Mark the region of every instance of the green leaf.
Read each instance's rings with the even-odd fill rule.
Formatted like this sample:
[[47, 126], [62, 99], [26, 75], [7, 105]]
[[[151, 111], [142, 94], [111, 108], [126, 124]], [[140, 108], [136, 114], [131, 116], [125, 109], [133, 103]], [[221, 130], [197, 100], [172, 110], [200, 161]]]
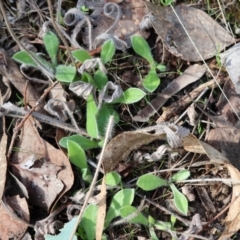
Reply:
[[174, 203], [176, 207], [179, 211], [185, 215], [187, 215], [188, 209], [188, 201], [186, 197], [176, 188], [174, 184], [170, 184], [170, 187], [173, 193], [174, 197]]
[[92, 174], [88, 168], [83, 168], [85, 169], [81, 169], [82, 178], [85, 182], [90, 183], [91, 183], [93, 178]]
[[165, 6], [167, 6], [171, 4], [172, 2], [173, 4], [173, 0], [160, 0], [162, 5]]
[[102, 90], [105, 85], [107, 84], [108, 80], [108, 78], [106, 74], [100, 70], [97, 70], [94, 74], [94, 84], [97, 88], [98, 90]]
[[[59, 234], [55, 236], [51, 235], [44, 235], [45, 238], [43, 239], [50, 240], [55, 240], [66, 239], [70, 239], [70, 237], [72, 234], [72, 232], [77, 222], [77, 217], [75, 217], [70, 220], [70, 221], [66, 223], [62, 229], [60, 229], [60, 233]], [[74, 237], [73, 236], [72, 240], [77, 240], [77, 236], [75, 234]]]
[[111, 105], [103, 103], [100, 110], [98, 111], [97, 116], [98, 130], [100, 135], [103, 136], [105, 135], [106, 128], [106, 124], [108, 121], [110, 117], [110, 116], [114, 116], [114, 122], [117, 123], [119, 122], [119, 116], [118, 114]]
[[133, 201], [135, 192], [134, 189], [124, 189], [122, 190], [121, 190], [115, 194], [112, 200], [106, 216], [105, 221], [105, 228], [109, 226], [109, 225], [112, 220], [120, 215], [119, 209], [127, 205], [131, 205]]
[[166, 231], [170, 229], [171, 229], [171, 223], [169, 222], [165, 222], [157, 220], [156, 221], [154, 225], [154, 227], [155, 227], [159, 230]]
[[118, 173], [114, 172], [110, 172], [108, 173], [107, 173], [105, 178], [106, 180], [106, 185], [113, 186], [117, 186], [121, 181], [121, 177]]
[[157, 64], [156, 68], [160, 71], [162, 72], [166, 71], [166, 66], [162, 64]]
[[159, 240], [155, 232], [154, 227], [150, 226], [152, 227], [149, 227], [149, 231], [151, 238], [149, 239], [154, 240]]
[[151, 50], [147, 42], [143, 37], [139, 36], [132, 36], [131, 39], [132, 46], [135, 52], [139, 55], [144, 58], [152, 65], [156, 64], [152, 56]]
[[59, 142], [59, 143], [62, 147], [67, 148], [67, 141], [70, 140], [75, 142], [79, 144], [83, 150], [86, 150], [94, 148], [98, 148], [99, 146], [97, 141], [91, 140], [85, 137], [81, 136], [77, 134], [67, 137], [63, 137]]
[[59, 46], [59, 41], [58, 37], [52, 32], [50, 31], [46, 33], [43, 38], [44, 45], [51, 59], [53, 66], [57, 66], [57, 53]]
[[79, 144], [73, 141], [69, 140], [67, 142], [68, 156], [71, 162], [75, 165], [81, 169], [87, 168], [87, 159], [84, 151]]
[[142, 175], [138, 180], [136, 184], [138, 184], [136, 185], [146, 191], [150, 191], [160, 187], [165, 186], [167, 185], [167, 181], [152, 174], [144, 174], [146, 175]]
[[95, 102], [92, 94], [90, 94], [87, 99], [87, 117], [86, 128], [89, 135], [94, 138], [99, 138], [98, 125], [96, 117], [98, 110], [98, 109]]
[[114, 101], [114, 103], [116, 103], [131, 104], [137, 102], [143, 98], [146, 94], [146, 93], [141, 90], [137, 88], [130, 88], [128, 89], [123, 93], [121, 97]]
[[154, 225], [156, 221], [150, 214], [148, 217], [148, 221], [150, 226]]
[[76, 73], [76, 68], [72, 66], [59, 65], [56, 67], [56, 71], [55, 76], [58, 81], [67, 83], [71, 83], [75, 77]]
[[158, 86], [159, 86], [160, 82], [160, 80], [155, 70], [150, 70], [150, 71], [147, 76], [143, 79], [143, 84], [144, 88], [148, 90], [150, 92], [151, 92], [155, 91]]
[[87, 51], [83, 50], [74, 50], [76, 51], [72, 51], [72, 54], [75, 59], [76, 57], [76, 60], [82, 63], [84, 63], [85, 60], [91, 59], [91, 57], [89, 53]]
[[28, 53], [25, 51], [20, 51], [16, 53], [15, 53], [12, 58], [16, 61], [22, 64], [25, 64], [29, 66], [36, 67], [38, 66]]
[[96, 231], [96, 224], [98, 208], [97, 205], [93, 204], [91, 204], [87, 206], [83, 214], [83, 216], [80, 225], [85, 230], [87, 237], [88, 240], [93, 240], [95, 239]]
[[116, 48], [115, 50], [115, 47], [114, 42], [110, 39], [104, 43], [102, 47], [101, 54], [100, 58], [101, 58], [103, 64], [105, 64], [110, 61], [111, 61], [113, 56], [114, 56]]
[[[119, 213], [120, 211], [120, 215], [122, 218], [126, 218], [130, 215], [133, 214], [129, 220], [127, 220], [127, 222], [132, 223], [136, 223], [141, 224], [147, 226], [148, 226], [148, 220], [141, 212], [137, 213], [138, 209], [135, 207], [128, 205], [129, 206], [125, 206], [121, 208], [120, 207]], [[135, 215], [137, 216], [134, 216]]]
[[183, 170], [181, 170], [179, 171], [171, 177], [172, 181], [176, 181], [185, 180], [189, 177], [190, 177], [190, 171], [185, 169]]

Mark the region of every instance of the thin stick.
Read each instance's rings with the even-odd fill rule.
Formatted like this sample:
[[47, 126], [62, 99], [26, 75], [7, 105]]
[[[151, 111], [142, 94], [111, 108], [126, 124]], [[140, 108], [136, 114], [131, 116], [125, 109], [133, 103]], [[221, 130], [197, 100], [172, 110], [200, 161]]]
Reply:
[[86, 195], [85, 200], [81, 209], [81, 211], [77, 218], [76, 224], [75, 225], [71, 231], [72, 231], [72, 233], [69, 239], [70, 240], [72, 240], [83, 215], [84, 211], [87, 206], [89, 200], [95, 187], [95, 186], [98, 176], [102, 163], [105, 150], [108, 142], [109, 136], [111, 136], [111, 132], [114, 121], [114, 117], [112, 115], [109, 119], [109, 120], [105, 137], [104, 143], [100, 156], [95, 173], [91, 184], [88, 192]]

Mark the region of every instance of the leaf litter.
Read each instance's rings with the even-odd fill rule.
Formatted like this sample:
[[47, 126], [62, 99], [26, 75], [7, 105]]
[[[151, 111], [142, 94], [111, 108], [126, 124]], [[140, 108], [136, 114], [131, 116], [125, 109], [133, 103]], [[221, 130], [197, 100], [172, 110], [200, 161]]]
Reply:
[[[186, 179], [191, 185], [191, 180], [201, 180], [210, 175], [213, 179], [218, 176], [217, 193], [211, 193], [211, 179], [202, 187], [192, 184], [194, 198], [193, 203], [199, 206], [199, 215], [190, 204], [188, 220], [182, 218], [170, 196], [156, 200], [155, 195], [151, 196], [159, 207], [158, 218], [164, 212], [187, 224], [179, 239], [189, 239], [194, 234], [201, 235], [203, 229], [209, 229], [208, 237], [212, 237], [211, 230], [216, 231], [220, 239], [227, 239], [239, 230], [239, 191], [237, 183], [239, 182], [238, 143], [238, 123], [228, 103], [221, 96], [216, 106], [221, 115], [215, 116], [202, 110], [206, 118], [214, 123], [215, 128], [206, 132], [206, 141], [220, 151], [219, 152], [209, 145], [199, 140], [182, 127], [168, 123], [163, 123], [133, 131], [123, 128], [108, 144], [103, 154], [103, 169], [106, 173], [117, 169], [128, 162], [127, 174], [121, 177], [133, 178], [133, 167], [138, 165], [131, 160], [131, 154], [138, 150], [149, 154], [152, 164], [147, 171], [154, 171], [156, 177], [161, 176], [167, 180], [176, 167], [189, 168], [191, 172], [191, 179]], [[68, 29], [61, 30], [74, 48], [91, 50], [101, 44], [107, 39], [112, 39], [117, 49], [125, 50], [131, 47], [131, 35], [136, 34], [142, 34], [146, 39], [150, 33], [146, 31], [141, 31], [139, 24], [144, 15], [149, 11], [146, 17], [162, 41], [166, 50], [177, 57], [183, 64], [183, 73], [177, 77], [158, 93], [156, 98], [152, 100], [150, 105], [144, 108], [140, 105], [136, 105], [140, 110], [136, 116], [136, 111], [129, 108], [130, 121], [146, 122], [162, 108], [167, 105], [169, 100], [177, 95], [180, 99], [170, 113], [164, 108], [158, 122], [170, 120], [173, 115], [190, 105], [205, 87], [214, 85], [213, 80], [201, 85], [195, 81], [200, 80], [205, 81], [202, 77], [206, 71], [206, 66], [198, 64], [191, 64], [188, 68], [183, 60], [194, 62], [202, 60], [189, 39], [184, 29], [179, 22], [180, 19], [203, 58], [208, 59], [214, 56], [233, 43], [235, 39], [214, 20], [205, 13], [199, 9], [178, 4], [175, 8], [156, 6], [146, 1], [107, 1], [107, 5], [103, 0], [98, 2], [78, 1], [76, 10], [72, 11], [63, 18]], [[1, 212], [3, 217], [0, 224], [7, 239], [13, 237], [21, 238], [30, 225], [29, 209], [39, 207], [47, 213], [35, 222], [36, 239], [44, 236], [48, 239], [54, 239], [53, 235], [59, 233], [58, 229], [63, 227], [63, 221], [55, 221], [66, 207], [74, 204], [68, 201], [65, 205], [59, 201], [65, 194], [72, 197], [72, 187], [85, 189], [84, 185], [76, 185], [76, 174], [64, 152], [45, 140], [46, 136], [40, 136], [40, 124], [32, 117], [28, 117], [18, 134], [17, 140], [13, 141], [14, 150], [8, 163], [14, 176], [26, 187], [27, 193], [24, 198], [17, 193], [11, 196], [8, 181], [4, 191], [4, 182], [9, 178], [4, 167], [1, 182], [2, 199]], [[72, 121], [75, 103], [69, 101], [68, 91], [58, 84], [58, 92], [51, 91], [48, 97], [48, 104], [45, 106], [45, 100], [39, 103], [42, 92], [41, 87], [36, 89], [36, 83], [25, 85], [26, 78], [32, 78], [21, 74], [18, 67], [5, 50], [2, 50], [3, 61], [0, 65], [0, 73], [10, 81], [32, 107], [38, 106], [35, 110], [44, 116], [46, 112], [43, 107], [52, 115], [66, 122], [69, 114]], [[235, 86], [229, 82], [225, 83], [224, 91], [234, 108], [238, 110], [238, 81], [230, 71], [230, 67], [235, 68], [233, 61], [237, 58], [231, 52], [220, 55], [225, 61], [226, 67]], [[110, 199], [106, 186], [103, 180], [98, 203], [97, 232], [91, 232], [89, 236], [96, 236], [99, 240], [103, 232], [113, 234], [110, 229], [104, 229], [104, 220], [109, 207], [105, 199]], [[113, 79], [107, 84], [111, 86], [98, 95], [100, 104], [111, 103], [121, 95], [114, 96], [118, 83]], [[63, 228], [58, 236], [69, 240], [75, 233], [67, 234], [66, 229], [73, 230], [76, 224], [74, 217]], [[194, 129], [199, 122], [196, 113], [198, 109], [193, 103], [188, 112], [191, 124]], [[168, 233], [172, 236], [176, 236], [173, 229], [164, 228], [159, 231], [156, 226], [149, 228], [152, 235], [155, 230], [159, 238], [165, 239], [164, 234]], [[9, 114], [9, 107], [18, 109], [15, 105], [5, 104], [11, 94], [11, 91], [4, 99], [1, 105], [1, 116]], [[220, 219], [225, 220], [223, 231], [211, 226], [211, 221], [215, 219], [216, 214], [220, 214]], [[5, 150], [7, 138], [4, 134], [1, 141], [3, 167], [6, 166]], [[231, 203], [223, 190], [225, 185], [231, 187]], [[192, 85], [199, 91], [192, 91], [186, 97], [182, 93], [183, 89], [189, 90]], [[191, 162], [187, 156], [187, 161], [178, 157], [184, 151], [192, 156]], [[89, 13], [79, 16], [81, 6], [91, 9]], [[119, 18], [106, 17], [105, 14], [109, 9]], [[101, 69], [113, 77], [112, 70], [105, 68], [104, 64]], [[29, 112], [19, 111], [13, 116], [25, 115]], [[96, 208], [89, 205], [92, 215], [96, 214]], [[163, 166], [163, 173], [158, 173], [159, 163]], [[87, 228], [88, 215], [84, 216], [83, 221]], [[28, 6], [23, 4], [19, 8], [21, 13]], [[96, 63], [91, 71], [102, 64], [93, 59]], [[181, 188], [186, 185], [180, 181], [176, 188]], [[76, 23], [69, 23], [72, 17], [77, 19]], [[95, 156], [91, 152], [91, 147], [87, 150], [89, 156]], [[228, 211], [226, 218], [221, 215], [224, 210]], [[81, 75], [87, 70], [82, 64]], [[71, 96], [79, 104], [79, 99], [75, 95]], [[167, 193], [159, 189], [158, 196]], [[76, 209], [82, 209], [80, 200]], [[125, 209], [136, 209], [132, 206], [125, 206]], [[92, 36], [88, 35], [93, 23]], [[91, 87], [87, 95], [94, 93]], [[164, 215], [161, 220], [170, 221]], [[180, 106], [180, 101], [185, 98], [185, 102]], [[107, 91], [113, 91], [113, 95], [108, 95]], [[154, 217], [158, 214], [149, 211]], [[136, 73], [128, 70], [134, 77]], [[179, 20], [175, 15], [174, 10], [178, 14]], [[121, 119], [128, 119], [123, 114]], [[98, 147], [97, 140], [93, 147]], [[92, 100], [97, 99], [95, 93]], [[134, 221], [138, 221], [135, 213]], [[147, 221], [141, 211], [141, 216]], [[113, 64], [120, 64], [116, 60]], [[69, 8], [68, 4], [62, 6]], [[170, 62], [172, 68], [174, 61]], [[19, 17], [24, 17], [23, 12]], [[141, 80], [141, 75], [136, 77]], [[62, 137], [67, 134], [62, 132]], [[167, 205], [172, 201], [172, 206]], [[54, 231], [53, 226], [58, 226]], [[67, 131], [71, 129], [64, 127]], [[201, 171], [198, 166], [202, 167]]]

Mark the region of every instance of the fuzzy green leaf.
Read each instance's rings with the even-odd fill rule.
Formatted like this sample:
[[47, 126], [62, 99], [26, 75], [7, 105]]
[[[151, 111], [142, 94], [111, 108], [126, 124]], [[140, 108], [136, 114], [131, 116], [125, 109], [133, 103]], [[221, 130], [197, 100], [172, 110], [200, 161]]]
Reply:
[[70, 140], [75, 142], [79, 144], [83, 150], [86, 150], [94, 148], [98, 148], [99, 146], [97, 141], [91, 140], [85, 137], [81, 136], [77, 134], [74, 134], [74, 135], [66, 137], [63, 137], [59, 142], [59, 143], [62, 147], [67, 148], [67, 141]]
[[38, 66], [28, 53], [25, 51], [18, 51], [20, 52], [15, 53], [12, 58], [16, 61], [22, 64], [26, 64], [28, 66], [36, 67]]
[[102, 47], [101, 54], [100, 58], [101, 58], [103, 64], [105, 64], [112, 60], [113, 55], [114, 56], [116, 48], [115, 50], [115, 47], [114, 42], [110, 39], [108, 40], [104, 43]]
[[179, 211], [185, 215], [187, 215], [188, 209], [188, 201], [186, 197], [178, 190], [174, 184], [170, 184], [170, 187], [173, 193], [174, 197], [174, 203], [176, 207]]
[[67, 142], [68, 155], [71, 162], [79, 168], [82, 169], [84, 169], [88, 167], [87, 164], [87, 159], [84, 151], [79, 144], [73, 141], [69, 140]]
[[106, 74], [100, 70], [97, 70], [94, 74], [94, 82], [93, 80], [95, 87], [96, 85], [97, 89], [102, 90], [105, 85], [107, 84], [108, 80], [108, 78]]
[[50, 31], [46, 33], [43, 38], [44, 45], [49, 55], [52, 62], [53, 66], [57, 66], [57, 53], [59, 46], [59, 40], [57, 36], [52, 32]]
[[55, 76], [58, 81], [67, 83], [71, 83], [75, 77], [76, 73], [76, 68], [72, 66], [59, 65], [56, 67], [56, 71]]
[[189, 176], [190, 178], [190, 171], [185, 169], [183, 170], [181, 170], [179, 171], [171, 177], [172, 181], [177, 181], [186, 180]]
[[152, 174], [145, 174], [140, 177], [137, 182], [137, 186], [141, 188], [146, 191], [150, 191], [160, 187], [165, 186], [167, 185], [167, 181]]
[[132, 46], [135, 52], [139, 55], [144, 58], [152, 65], [156, 64], [152, 56], [151, 50], [147, 42], [143, 37], [139, 36], [132, 36], [131, 39]]
[[121, 181], [121, 177], [118, 173], [114, 172], [110, 172], [108, 173], [107, 173], [105, 178], [106, 180], [106, 185], [113, 186], [117, 186]]
[[131, 205], [133, 201], [135, 192], [134, 189], [124, 189], [122, 190], [121, 190], [115, 194], [112, 200], [106, 216], [105, 221], [105, 228], [109, 226], [109, 225], [112, 220], [120, 215], [119, 209], [127, 205]]
[[85, 60], [91, 59], [91, 57], [89, 53], [87, 51], [83, 50], [74, 50], [76, 51], [72, 51], [72, 54], [75, 59], [76, 57], [76, 60], [82, 63], [84, 63]]
[[143, 80], [143, 84], [144, 88], [150, 92], [151, 92], [155, 91], [158, 86], [159, 86], [160, 82], [160, 80], [155, 70], [150, 70], [148, 74]]
[[97, 118], [98, 128], [99, 134], [103, 137], [106, 131], [106, 124], [108, 121], [110, 117], [110, 116], [114, 116], [114, 123], [118, 123], [119, 121], [119, 116], [117, 112], [115, 110], [112, 105], [103, 103], [97, 114]]
[[91, 204], [87, 206], [83, 214], [83, 216], [80, 225], [84, 230], [86, 232], [87, 238], [89, 240], [93, 240], [95, 239], [96, 229], [96, 224], [98, 208], [97, 205]]
[[127, 222], [132, 223], [136, 223], [141, 224], [147, 226], [148, 226], [148, 220], [140, 211], [139, 213], [137, 212], [138, 210], [137, 208], [129, 205], [127, 206], [123, 206], [125, 207], [120, 208], [119, 213], [120, 211], [120, 216], [123, 218], [127, 218], [129, 215], [134, 214], [130, 217], [131, 218], [127, 220]]
[[143, 97], [147, 94], [140, 89], [136, 88], [130, 88], [128, 89], [123, 93], [121, 97], [114, 101], [114, 103], [133, 104], [131, 103], [133, 103], [137, 102], [143, 98]]
[[92, 94], [90, 94], [87, 99], [87, 117], [86, 128], [89, 135], [94, 138], [99, 138], [98, 125], [97, 121], [96, 116], [98, 112], [98, 110], [97, 106], [95, 102]]
[[157, 64], [156, 68], [160, 71], [162, 72], [166, 71], [166, 66], [162, 64]]

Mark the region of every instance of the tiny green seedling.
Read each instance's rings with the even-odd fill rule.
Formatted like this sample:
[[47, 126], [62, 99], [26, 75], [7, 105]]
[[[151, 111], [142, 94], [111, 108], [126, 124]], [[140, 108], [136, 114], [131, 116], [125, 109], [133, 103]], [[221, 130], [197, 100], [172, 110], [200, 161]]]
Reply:
[[139, 178], [136, 185], [146, 191], [150, 191], [160, 187], [167, 186], [169, 186], [173, 194], [174, 202], [174, 203], [176, 207], [182, 214], [187, 215], [188, 209], [188, 203], [187, 199], [176, 187], [173, 183], [180, 180], [184, 180], [188, 178], [190, 176], [190, 172], [187, 170], [181, 170], [175, 174], [168, 180], [163, 179], [152, 174], [147, 174], [143, 175]]
[[13, 55], [13, 59], [18, 62], [22, 64], [26, 64], [28, 66], [37, 68], [43, 72], [43, 73], [52, 78], [56, 78], [58, 81], [68, 83], [72, 82], [75, 77], [76, 73], [76, 68], [73, 66], [68, 65], [68, 66], [60, 64], [58, 66], [57, 55], [59, 47], [59, 41], [57, 37], [53, 32], [49, 31], [44, 35], [43, 40], [45, 48], [48, 54], [51, 61], [52, 62], [49, 62], [44, 59], [38, 54], [32, 53], [38, 61], [37, 63], [31, 56], [30, 56], [28, 52], [24, 51], [17, 52], [17, 53]]
[[174, 0], [160, 0], [161, 4], [164, 6], [168, 6], [174, 2]]
[[150, 70], [148, 74], [143, 80], [143, 84], [144, 88], [150, 92], [152, 92], [156, 90], [160, 83], [160, 80], [156, 72], [156, 68], [157, 69], [160, 71], [165, 71], [166, 69], [166, 67], [165, 66], [161, 64], [157, 64], [154, 60], [152, 55], [151, 50], [148, 44], [144, 38], [139, 36], [132, 36], [131, 39], [132, 46], [135, 52], [139, 55], [144, 58], [149, 62], [150, 66]]
[[[87, 119], [86, 128], [89, 135], [93, 138], [98, 138], [104, 135], [105, 129], [105, 125], [110, 116], [113, 115], [116, 123], [120, 120], [117, 112], [114, 109], [113, 105], [118, 103], [127, 104], [132, 104], [142, 99], [146, 94], [146, 93], [141, 90], [137, 88], [130, 88], [123, 92], [118, 92], [120, 87], [115, 84], [111, 84], [111, 89], [108, 88], [109, 84], [108, 77], [99, 67], [93, 74], [83, 72], [81, 81], [93, 85], [93, 92], [88, 96], [87, 101]], [[116, 50], [114, 44], [113, 40], [108, 40], [103, 44], [101, 52], [100, 57], [102, 64], [107, 64], [111, 62]], [[91, 60], [92, 58], [86, 51], [82, 50], [77, 50], [72, 52], [74, 58], [78, 61], [82, 63], [88, 60]], [[95, 99], [96, 91], [100, 92], [99, 93], [99, 102], [102, 104], [97, 105]], [[107, 97], [112, 90], [113, 92], [111, 101], [106, 100], [106, 95]], [[102, 99], [100, 99], [101, 95]]]

